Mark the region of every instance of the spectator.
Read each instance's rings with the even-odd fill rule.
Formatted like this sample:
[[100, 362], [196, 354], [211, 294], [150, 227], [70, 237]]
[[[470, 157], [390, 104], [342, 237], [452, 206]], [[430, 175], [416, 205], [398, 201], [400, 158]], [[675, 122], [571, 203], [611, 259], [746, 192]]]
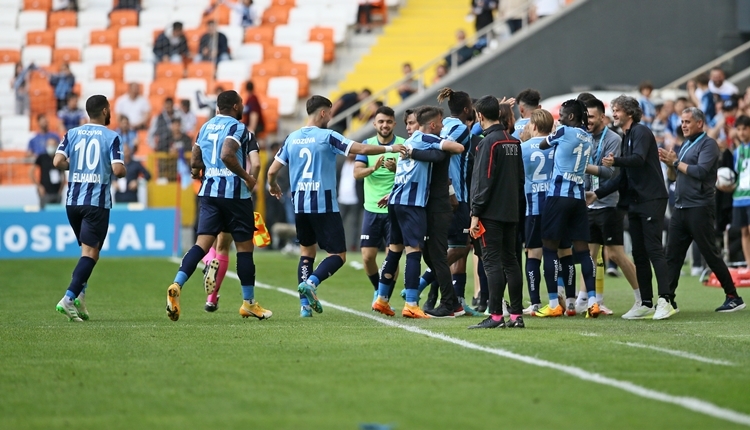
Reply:
[[479, 32], [481, 30], [485, 27], [492, 24], [494, 20], [493, 11], [498, 8], [498, 1], [494, 0], [472, 0], [472, 14], [475, 18], [475, 31]]
[[52, 203], [58, 204], [61, 202], [63, 185], [65, 181], [64, 171], [58, 169], [53, 166], [53, 160], [57, 147], [60, 143], [58, 139], [51, 137], [46, 139], [45, 151], [37, 156], [35, 162], [30, 171], [31, 180], [36, 186], [40, 204], [40, 209], [44, 209], [47, 203]]
[[227, 37], [223, 33], [218, 32], [216, 24], [214, 20], [209, 20], [207, 24], [207, 32], [201, 36], [199, 43], [199, 51], [195, 59], [197, 62], [206, 61], [213, 61], [216, 63], [230, 59], [230, 57]]
[[59, 145], [60, 137], [55, 133], [49, 131], [49, 123], [45, 114], [39, 114], [37, 117], [39, 130], [38, 134], [29, 141], [28, 150], [28, 154], [31, 156], [38, 156], [46, 153], [47, 142], [50, 138], [56, 140]]
[[231, 21], [234, 26], [238, 24], [245, 28], [257, 25], [260, 21], [254, 6], [253, 5], [253, 0], [242, 0], [241, 3], [225, 0], [219, 0], [219, 4], [223, 4], [230, 8], [234, 12]]
[[355, 251], [358, 247], [360, 235], [361, 217], [363, 213], [363, 207], [360, 203], [360, 199], [358, 195], [358, 182], [354, 177], [355, 154], [350, 154], [344, 160], [339, 170], [338, 187], [338, 200], [339, 208], [345, 231], [346, 247], [348, 251]]
[[129, 9], [139, 11], [141, 10], [141, 0], [119, 0], [117, 4], [114, 8], [115, 10], [122, 9]]
[[151, 180], [151, 173], [138, 161], [133, 159], [132, 155], [133, 151], [129, 145], [123, 145], [122, 149], [123, 153], [123, 159], [127, 172], [125, 177], [119, 179], [116, 183], [115, 201], [118, 203], [133, 203], [138, 202], [138, 181], [141, 177], [146, 181]]
[[57, 111], [61, 110], [65, 107], [69, 95], [73, 92], [73, 88], [75, 84], [75, 76], [71, 73], [68, 62], [64, 62], [60, 67], [60, 71], [58, 73], [50, 75], [49, 82], [54, 89], [54, 94], [57, 101]]
[[372, 3], [374, 3], [374, 0], [359, 0], [359, 5], [357, 13], [357, 25], [354, 33], [360, 33], [364, 27], [365, 33], [370, 33], [372, 28], [371, 24], [372, 20], [371, 14], [372, 8]]
[[170, 155], [182, 158], [191, 151], [192, 141], [189, 136], [182, 132], [181, 125], [181, 119], [178, 117], [172, 119], [169, 129], [169, 134], [166, 138], [166, 151], [168, 151]]
[[156, 62], [166, 62], [181, 63], [186, 61], [189, 54], [187, 41], [183, 31], [183, 24], [180, 22], [174, 22], [171, 28], [166, 30], [160, 34], [155, 41], [153, 51]]
[[530, 16], [534, 17], [530, 21], [535, 21], [557, 13], [564, 6], [565, 2], [564, 0], [534, 0], [532, 7], [530, 11]]
[[60, 128], [61, 134], [65, 133], [72, 128], [85, 124], [87, 121], [87, 117], [84, 111], [78, 107], [78, 95], [72, 92], [68, 97], [67, 104], [59, 111], [57, 115], [60, 120]]
[[648, 81], [643, 81], [639, 86], [639, 90], [640, 96], [638, 101], [642, 111], [643, 115], [640, 122], [650, 128], [652, 123], [655, 116], [655, 109], [650, 97], [653, 91], [653, 85]]
[[52, 0], [52, 11], [62, 11], [66, 10], [71, 11], [78, 11], [77, 0]]
[[29, 110], [29, 100], [27, 84], [27, 79], [29, 72], [35, 69], [35, 67], [33, 63], [25, 69], [20, 62], [15, 64], [15, 75], [13, 81], [13, 87], [15, 94], [15, 113], [18, 115], [25, 115]]
[[192, 135], [197, 123], [197, 117], [191, 110], [190, 100], [184, 99], [180, 101], [180, 108], [178, 112], [181, 120], [181, 126], [183, 133], [188, 135]]
[[[363, 89], [359, 94], [355, 92], [349, 92], [342, 95], [333, 105], [331, 111], [331, 116], [332, 118], [348, 110], [367, 98], [373, 93], [368, 89]], [[329, 129], [342, 133], [347, 129], [347, 118], [343, 118], [335, 123], [329, 125]], [[361, 112], [357, 111], [350, 114], [349, 118], [351, 119], [356, 116], [359, 117]]]
[[115, 105], [115, 111], [120, 115], [126, 116], [129, 120], [130, 124], [134, 130], [143, 130], [147, 128], [147, 123], [150, 118], [151, 107], [149, 101], [141, 95], [140, 85], [137, 83], [130, 83], [128, 87], [128, 92], [117, 99]]
[[475, 54], [476, 50], [466, 44], [466, 36], [463, 30], [460, 29], [456, 31], [456, 46], [458, 46], [457, 52], [454, 54], [450, 54], [445, 57], [445, 61], [447, 65], [447, 69], [453, 67], [453, 59], [455, 55], [457, 65], [461, 66], [460, 65], [470, 60]]
[[196, 98], [199, 109], [203, 109], [208, 108], [209, 110], [207, 118], [209, 119], [213, 118], [217, 113], [216, 108], [217, 104], [216, 102], [218, 94], [222, 93], [225, 90], [220, 86], [215, 86], [213, 95], [208, 95], [203, 93], [199, 91], [196, 92]]
[[437, 83], [446, 75], [448, 71], [446, 65], [444, 64], [439, 64], [436, 68], [436, 74], [433, 80], [433, 85]]
[[663, 147], [667, 140], [667, 122], [669, 115], [668, 111], [664, 104], [659, 104], [655, 106], [655, 110], [656, 114], [653, 121], [651, 125], [651, 129], [654, 136], [659, 147]]
[[688, 95], [692, 103], [702, 111], [704, 112], [706, 119], [706, 123], [709, 127], [714, 125], [714, 119], [716, 115], [716, 105], [714, 99], [714, 95], [709, 88], [709, 75], [702, 73], [695, 78], [697, 79], [688, 81], [687, 85]]
[[412, 72], [412, 67], [410, 63], [403, 63], [402, 70], [403, 74], [406, 79], [398, 88], [398, 92], [402, 100], [417, 92], [416, 83], [412, 77], [410, 76]]
[[118, 123], [119, 127], [115, 130], [120, 136], [121, 142], [123, 147], [127, 146], [131, 149], [131, 153], [137, 152], [137, 147], [139, 142], [137, 132], [130, 126], [130, 122], [127, 116], [121, 114], [118, 118]]
[[667, 125], [667, 129], [672, 135], [676, 135], [678, 129], [681, 129], [681, 116], [676, 112], [682, 112], [687, 106], [687, 98], [683, 97], [679, 97], [674, 101], [673, 110], [669, 117]]
[[257, 97], [254, 92], [254, 85], [252, 81], [248, 81], [245, 87], [246, 91], [245, 102], [243, 110], [242, 122], [245, 124], [249, 132], [257, 135], [263, 132], [265, 128], [261, 105]]
[[179, 118], [176, 113], [174, 107], [174, 102], [172, 97], [165, 98], [163, 110], [157, 115], [153, 117], [149, 128], [148, 137], [149, 145], [158, 152], [167, 152], [169, 149], [169, 142], [171, 134], [171, 126], [172, 122], [176, 117]]
[[725, 72], [719, 67], [714, 67], [710, 72], [709, 90], [713, 93], [719, 95], [723, 99], [727, 99], [730, 97], [739, 93], [738, 88], [732, 83], [725, 80]]
[[499, 7], [499, 17], [505, 21], [511, 34], [515, 33], [523, 27], [523, 22], [528, 15], [527, 4], [527, 0], [501, 0]]

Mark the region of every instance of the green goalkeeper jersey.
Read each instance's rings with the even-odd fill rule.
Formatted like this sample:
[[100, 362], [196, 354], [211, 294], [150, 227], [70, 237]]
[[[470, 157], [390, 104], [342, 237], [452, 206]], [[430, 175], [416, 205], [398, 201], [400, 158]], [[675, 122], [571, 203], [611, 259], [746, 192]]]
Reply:
[[[388, 208], [378, 208], [378, 202], [381, 198], [390, 193], [393, 187], [395, 174], [383, 166], [375, 171], [370, 175], [364, 178], [364, 194], [365, 200], [364, 205], [364, 209], [373, 213], [388, 213]], [[361, 162], [368, 166], [374, 166], [382, 155], [386, 159], [391, 159], [398, 160], [400, 153], [385, 153], [387, 154], [369, 155], [357, 155], [355, 161]], [[403, 144], [406, 139], [396, 136], [391, 141], [385, 145]], [[380, 145], [377, 136], [366, 139], [363, 143], [373, 145]]]

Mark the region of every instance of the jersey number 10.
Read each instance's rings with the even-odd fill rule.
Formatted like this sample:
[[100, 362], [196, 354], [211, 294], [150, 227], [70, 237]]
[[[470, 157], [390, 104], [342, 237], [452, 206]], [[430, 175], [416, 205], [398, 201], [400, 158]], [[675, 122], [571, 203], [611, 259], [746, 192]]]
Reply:
[[76, 157], [77, 159], [76, 170], [80, 171], [83, 170], [84, 159], [85, 157], [86, 167], [90, 170], [95, 170], [99, 164], [101, 152], [100, 143], [97, 139], [91, 139], [88, 143], [85, 139], [79, 141], [74, 147], [74, 151], [77, 153]]

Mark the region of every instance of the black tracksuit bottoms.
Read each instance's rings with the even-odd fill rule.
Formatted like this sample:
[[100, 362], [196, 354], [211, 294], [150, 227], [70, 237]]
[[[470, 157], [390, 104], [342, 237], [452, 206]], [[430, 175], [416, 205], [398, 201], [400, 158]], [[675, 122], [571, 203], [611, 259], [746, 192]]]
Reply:
[[653, 302], [652, 273], [651, 266], [656, 277], [659, 296], [671, 296], [669, 285], [669, 274], [662, 242], [663, 223], [667, 203], [667, 199], [656, 199], [630, 205], [628, 211], [629, 231], [632, 242], [632, 252], [639, 287], [643, 301]]
[[523, 280], [519, 264], [516, 257], [517, 223], [503, 222], [480, 218], [486, 233], [479, 239], [482, 249], [482, 258], [488, 282], [489, 292], [489, 313], [494, 314], [502, 314], [502, 303], [507, 280], [510, 304], [509, 310], [510, 314], [522, 314]]
[[441, 212], [427, 211], [427, 232], [428, 238], [425, 243], [425, 248], [423, 254], [425, 262], [434, 274], [438, 283], [440, 288], [441, 302], [452, 311], [456, 309], [457, 305], [457, 298], [454, 291], [451, 271], [447, 261], [448, 239], [448, 233], [453, 217], [453, 212]]

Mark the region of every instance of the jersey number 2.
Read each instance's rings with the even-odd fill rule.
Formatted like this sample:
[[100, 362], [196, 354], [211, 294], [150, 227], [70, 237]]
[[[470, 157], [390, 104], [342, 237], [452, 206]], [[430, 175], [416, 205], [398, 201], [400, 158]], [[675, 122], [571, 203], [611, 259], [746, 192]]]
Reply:
[[81, 140], [73, 147], [77, 154], [77, 162], [76, 169], [79, 171], [83, 170], [84, 158], [85, 158], [87, 168], [90, 170], [95, 170], [99, 164], [100, 156], [100, 142], [96, 139], [92, 139], [89, 141]]
[[305, 158], [305, 165], [303, 170], [302, 179], [313, 179], [313, 172], [310, 170], [312, 162], [312, 154], [309, 148], [301, 148], [299, 155], [300, 158]]

